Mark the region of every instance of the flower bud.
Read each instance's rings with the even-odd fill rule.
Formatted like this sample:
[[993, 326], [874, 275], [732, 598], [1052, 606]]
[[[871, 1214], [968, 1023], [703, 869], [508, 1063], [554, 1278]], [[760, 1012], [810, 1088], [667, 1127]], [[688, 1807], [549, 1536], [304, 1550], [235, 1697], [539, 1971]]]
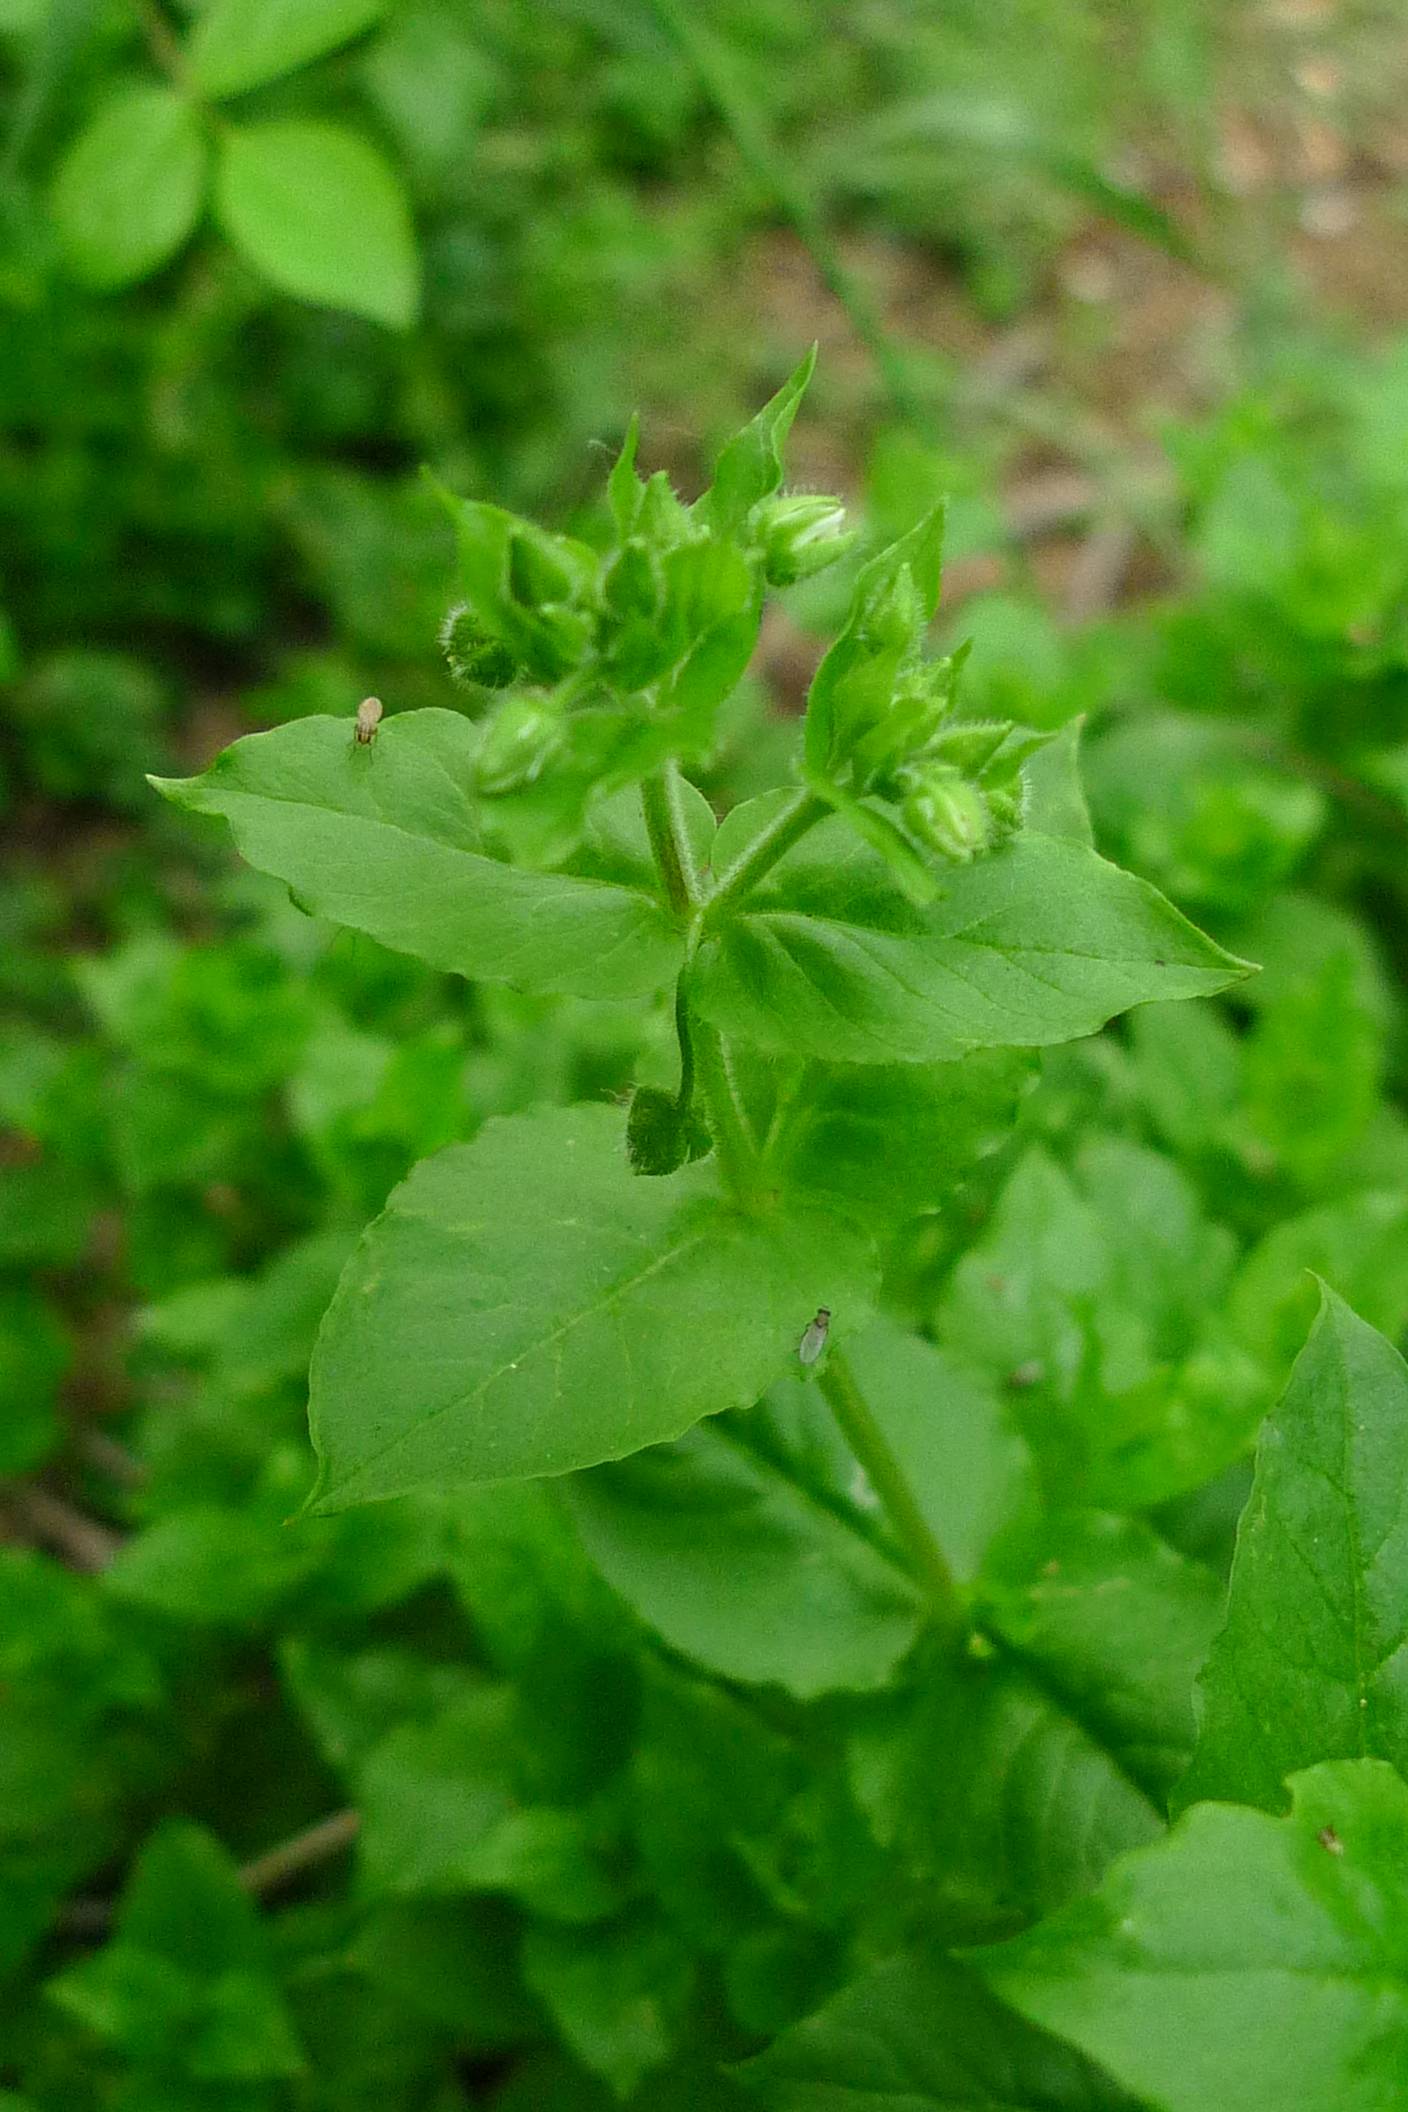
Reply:
[[776, 587], [789, 585], [817, 573], [841, 557], [856, 541], [856, 532], [846, 529], [844, 504], [836, 497], [823, 495], [798, 494], [769, 498], [756, 509], [753, 521], [768, 583]]
[[475, 788], [484, 796], [499, 796], [519, 790], [536, 780], [561, 739], [561, 725], [556, 716], [535, 698], [522, 697], [506, 700], [486, 730], [475, 761]]
[[980, 789], [966, 781], [956, 769], [939, 764], [914, 775], [901, 809], [901, 820], [915, 838], [940, 855], [957, 862], [966, 862], [990, 846], [994, 832], [988, 802]]
[[460, 603], [449, 611], [441, 627], [440, 642], [452, 677], [461, 684], [494, 690], [506, 687], [516, 679], [518, 669], [513, 656], [502, 642], [492, 637], [476, 619], [467, 604]]

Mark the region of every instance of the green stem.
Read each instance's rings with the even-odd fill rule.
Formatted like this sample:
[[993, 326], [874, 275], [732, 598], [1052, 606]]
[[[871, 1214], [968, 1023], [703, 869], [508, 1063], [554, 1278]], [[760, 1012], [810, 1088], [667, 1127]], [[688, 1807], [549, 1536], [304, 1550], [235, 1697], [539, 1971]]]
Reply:
[[699, 877], [681, 814], [678, 768], [672, 763], [642, 782], [642, 805], [648, 837], [670, 907], [682, 918], [690, 917], [698, 905]]
[[675, 1022], [680, 1061], [679, 1082], [676, 1097], [676, 1104], [683, 1114], [687, 1112], [694, 1097], [696, 1064], [694, 1050], [695, 1038], [685, 990], [685, 980], [683, 972], [677, 982], [675, 1004]]
[[715, 882], [705, 902], [705, 915], [711, 917], [720, 909], [732, 905], [749, 892], [796, 842], [832, 811], [827, 802], [814, 793], [802, 789], [790, 800]]
[[746, 1208], [758, 1191], [758, 1151], [732, 1069], [726, 1045], [716, 1029], [696, 1017], [691, 1021], [691, 1039], [696, 1073], [721, 1174], [731, 1197]]
[[[746, 1207], [757, 1192], [758, 1151], [722, 1038], [714, 1027], [690, 1014], [685, 973], [677, 984], [675, 1017], [681, 1057], [680, 1105], [698, 1084], [722, 1179], [733, 1199]], [[677, 914], [690, 920], [689, 951], [691, 957], [699, 935], [700, 879], [684, 821], [678, 768], [672, 762], [642, 783], [643, 811], [648, 835], [666, 895]]]
[[869, 351], [898, 415], [922, 437], [936, 443], [940, 437], [933, 414], [914, 388], [904, 358], [886, 328], [880, 311], [868, 290], [843, 259], [812, 196], [794, 174], [773, 139], [752, 96], [739, 77], [728, 49], [678, 0], [650, 0], [654, 13], [687, 57], [725, 123], [743, 159], [785, 213], [827, 287], [847, 315], [856, 334]]
[[936, 1627], [956, 1641], [966, 1632], [967, 1623], [949, 1564], [920, 1506], [902, 1466], [869, 1407], [844, 1354], [833, 1345], [816, 1373], [818, 1384], [852, 1450], [884, 1506], [925, 1587]]

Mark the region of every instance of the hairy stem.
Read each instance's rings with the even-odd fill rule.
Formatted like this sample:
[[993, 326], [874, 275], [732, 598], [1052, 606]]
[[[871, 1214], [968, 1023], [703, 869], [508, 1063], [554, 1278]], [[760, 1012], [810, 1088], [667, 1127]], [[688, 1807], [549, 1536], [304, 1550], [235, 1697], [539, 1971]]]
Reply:
[[734, 1200], [745, 1205], [756, 1195], [758, 1187], [758, 1151], [725, 1044], [717, 1029], [695, 1017], [691, 1023], [695, 1068], [722, 1178]]
[[724, 873], [718, 876], [704, 906], [708, 917], [743, 898], [811, 828], [833, 811], [825, 800], [808, 790], [798, 791]]
[[967, 1622], [950, 1567], [893, 1449], [871, 1411], [843, 1352], [832, 1346], [817, 1374], [817, 1381], [849, 1445], [886, 1510], [928, 1596], [935, 1626], [956, 1642], [965, 1633]]
[[643, 781], [641, 790], [644, 819], [651, 847], [671, 909], [682, 918], [691, 916], [698, 903], [699, 876], [684, 824], [680, 800], [680, 782], [677, 766], [669, 762], [663, 769]]

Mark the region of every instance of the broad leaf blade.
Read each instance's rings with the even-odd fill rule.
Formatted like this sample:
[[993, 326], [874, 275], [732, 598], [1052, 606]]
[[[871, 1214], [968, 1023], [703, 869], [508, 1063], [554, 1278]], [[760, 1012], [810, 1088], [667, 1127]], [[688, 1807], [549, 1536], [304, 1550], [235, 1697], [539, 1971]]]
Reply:
[[382, 16], [386, 0], [214, 0], [200, 13], [191, 37], [188, 56], [193, 79], [203, 93], [216, 99], [236, 95], [277, 78], [353, 39]]
[[1162, 999], [1208, 995], [1250, 972], [1182, 917], [1156, 890], [1075, 843], [1028, 834], [956, 871], [937, 900], [921, 910], [890, 885], [876, 857], [862, 847], [847, 848], [836, 824], [826, 824], [785, 860], [744, 911], [723, 925], [701, 945], [691, 981], [699, 1007], [717, 1024], [765, 1047], [846, 1062], [942, 1062], [979, 1047], [1048, 1045], [1091, 1033], [1127, 1007]]
[[665, 984], [678, 968], [683, 946], [661, 904], [632, 887], [569, 875], [523, 872], [483, 855], [467, 787], [475, 736], [470, 724], [452, 711], [429, 710], [390, 718], [368, 748], [356, 745], [347, 720], [308, 718], [237, 742], [198, 779], [156, 781], [158, 791], [193, 811], [223, 815], [248, 862], [286, 882], [310, 909], [451, 972], [552, 992], [603, 997], [641, 994]]
[[1408, 1789], [1390, 1766], [1371, 1760], [1325, 1764], [1293, 1778], [1293, 1814], [1281, 1819], [1241, 1807], [1207, 1804], [1191, 1809], [1164, 1842], [1124, 1859], [1100, 1890], [1002, 1948], [975, 1954], [972, 1961], [992, 1989], [1032, 2021], [1071, 2040], [1134, 2092], [1165, 2112], [1386, 2112], [1401, 2102], [1408, 2047]]
[[888, 1960], [842, 1990], [815, 2015], [785, 2031], [766, 2052], [734, 2071], [777, 2112], [966, 2112], [1133, 2112], [1132, 2100], [1076, 2053], [999, 2004], [970, 1969], [937, 1955], [918, 1951]]
[[341, 126], [315, 120], [274, 120], [227, 131], [221, 136], [215, 202], [220, 225], [259, 273], [281, 291], [310, 302], [355, 313], [397, 329], [407, 328], [415, 318], [419, 299], [419, 268], [408, 203], [398, 176], [375, 147]]
[[140, 85], [121, 92], [105, 103], [65, 156], [53, 185], [52, 206], [64, 253], [75, 275], [99, 290], [113, 290], [145, 278], [171, 257], [190, 233], [200, 213], [207, 168], [207, 147], [195, 109], [170, 88]]
[[1213, 1572], [1174, 1551], [1141, 1521], [1088, 1512], [1059, 1515], [1007, 1536], [987, 1563], [979, 1596], [984, 1626], [1116, 1759], [1123, 1773], [1162, 1808], [1193, 1747], [1192, 1684], [1218, 1622], [1221, 1592]]
[[1281, 1809], [1286, 1776], [1314, 1761], [1375, 1755], [1408, 1769], [1408, 1367], [1389, 1342], [1326, 1289], [1318, 1319], [1281, 1403], [1266, 1424], [1259, 1447], [1254, 1485], [1240, 1528], [1224, 1626], [1202, 1675], [1202, 1732], [1179, 1802], [1218, 1798]]
[[569, 1479], [563, 1492], [584, 1544], [609, 1584], [674, 1648], [727, 1679], [780, 1685], [800, 1697], [881, 1686], [915, 1638], [923, 1621], [923, 1603], [901, 1563], [846, 1514], [809, 1488], [796, 1472], [753, 1442], [751, 1419], [727, 1417], [702, 1424], [679, 1441]]
[[423, 1161], [362, 1239], [324, 1321], [312, 1367], [310, 1420], [322, 1467], [316, 1497], [323, 1510], [447, 1483], [507, 1480], [570, 1471], [680, 1436], [702, 1417], [751, 1402], [786, 1368], [811, 1312], [828, 1302], [844, 1326], [864, 1322], [872, 1293], [872, 1259], [863, 1240], [822, 1216], [750, 1220], [719, 1204], [703, 1167], [652, 1181], [630, 1173], [619, 1112], [581, 1107], [491, 1122], [476, 1140]]
[[[726, 1678], [779, 1685], [804, 1698], [836, 1689], [870, 1690], [883, 1684], [915, 1639], [925, 1618], [921, 1599], [875, 1498], [816, 1389], [798, 1374], [747, 1415], [707, 1421], [679, 1442], [569, 1480], [563, 1491], [584, 1543], [603, 1574], [637, 1614], [679, 1650]], [[877, 1321], [848, 1347], [865, 1397], [958, 1577], [971, 1577], [988, 1542], [1028, 1495], [1026, 1450], [1007, 1427], [997, 1394], [894, 1321]]]

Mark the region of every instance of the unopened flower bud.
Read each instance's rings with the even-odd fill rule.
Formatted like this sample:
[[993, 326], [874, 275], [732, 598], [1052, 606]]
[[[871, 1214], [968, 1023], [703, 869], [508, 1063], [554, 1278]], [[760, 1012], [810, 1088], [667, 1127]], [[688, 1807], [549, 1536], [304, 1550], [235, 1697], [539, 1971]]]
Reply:
[[518, 669], [513, 656], [502, 642], [490, 636], [475, 619], [467, 604], [459, 604], [448, 612], [440, 630], [440, 642], [452, 677], [461, 684], [495, 690], [506, 687], [516, 679]]
[[486, 797], [514, 792], [535, 781], [559, 742], [561, 731], [559, 719], [540, 702], [528, 696], [506, 700], [486, 730], [475, 763], [475, 788]]
[[855, 532], [847, 529], [844, 505], [837, 497], [824, 495], [800, 494], [770, 498], [759, 506], [753, 520], [763, 557], [765, 577], [771, 586], [787, 586], [816, 573], [840, 558], [856, 541]]
[[937, 853], [956, 862], [966, 862], [990, 846], [993, 838], [992, 816], [983, 793], [948, 766], [939, 766], [916, 776], [901, 808], [901, 819], [915, 838]]

